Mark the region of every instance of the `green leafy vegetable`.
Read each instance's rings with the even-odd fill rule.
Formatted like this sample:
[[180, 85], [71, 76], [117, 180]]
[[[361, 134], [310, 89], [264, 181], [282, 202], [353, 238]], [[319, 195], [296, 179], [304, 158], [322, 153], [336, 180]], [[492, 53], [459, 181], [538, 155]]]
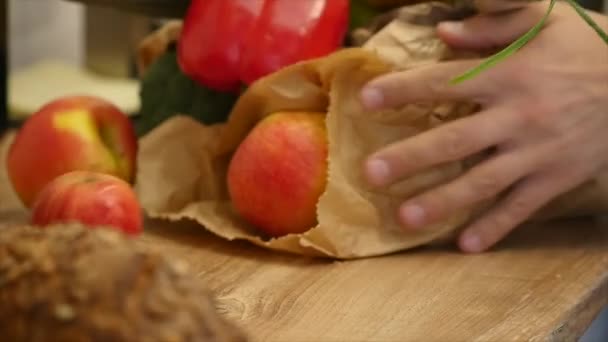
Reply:
[[[452, 79], [449, 83], [453, 84], [457, 84], [474, 77], [499, 63], [515, 53], [540, 33], [554, 7], [556, 0], [551, 0], [547, 11], [541, 20], [531, 29], [521, 37], [501, 51], [483, 61], [481, 64]], [[608, 36], [587, 14], [584, 9], [573, 0], [566, 0], [577, 12], [598, 34], [608, 45]]]
[[167, 119], [178, 114], [189, 116], [205, 124], [213, 124], [225, 121], [238, 97], [238, 94], [220, 92], [200, 86], [184, 74], [179, 67], [175, 50], [171, 48], [154, 62], [151, 66], [142, 80], [140, 93], [141, 105], [140, 116], [135, 123], [138, 135], [144, 135]]
[[364, 0], [353, 0], [350, 2], [349, 31], [351, 31], [357, 28], [364, 27], [370, 23], [374, 18], [383, 12], [370, 6], [368, 2]]

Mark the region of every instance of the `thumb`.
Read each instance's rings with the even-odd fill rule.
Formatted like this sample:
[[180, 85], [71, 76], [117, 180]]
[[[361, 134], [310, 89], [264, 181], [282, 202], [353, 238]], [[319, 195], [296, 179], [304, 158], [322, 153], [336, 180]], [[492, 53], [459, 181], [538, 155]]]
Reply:
[[446, 44], [456, 48], [464, 49], [481, 50], [505, 46], [511, 43], [532, 28], [542, 17], [544, 13], [540, 8], [531, 6], [524, 9], [501, 14], [481, 14], [462, 21], [453, 21], [440, 23], [437, 28], [437, 34]]

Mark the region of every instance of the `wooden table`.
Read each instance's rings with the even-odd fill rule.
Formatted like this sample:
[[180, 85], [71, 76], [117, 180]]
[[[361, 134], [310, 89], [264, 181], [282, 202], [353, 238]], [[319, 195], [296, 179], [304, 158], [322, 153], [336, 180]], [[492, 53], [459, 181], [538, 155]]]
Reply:
[[[156, 221], [148, 221], [146, 233], [140, 241], [142, 248], [159, 251], [170, 257], [182, 258], [190, 262], [193, 272], [205, 281], [217, 296], [220, 312], [240, 324], [249, 334], [253, 341], [431, 341], [574, 341], [581, 335], [608, 300], [608, 223], [588, 220], [580, 220], [519, 229], [495, 250], [484, 255], [466, 256], [452, 249], [426, 248], [379, 258], [345, 262], [336, 262], [310, 259], [267, 251], [245, 243], [233, 243], [222, 240], [187, 222], [171, 225]], [[26, 216], [10, 189], [3, 166], [0, 175], [0, 226], [25, 220]], [[6, 150], [5, 142], [2, 149], [2, 161]]]

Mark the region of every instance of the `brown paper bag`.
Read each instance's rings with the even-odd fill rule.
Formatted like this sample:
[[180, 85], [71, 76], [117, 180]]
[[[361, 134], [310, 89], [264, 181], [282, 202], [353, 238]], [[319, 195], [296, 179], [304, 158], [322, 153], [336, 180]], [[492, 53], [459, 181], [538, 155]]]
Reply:
[[[388, 253], [432, 241], [459, 226], [469, 217], [467, 212], [459, 213], [446, 221], [421, 233], [403, 233], [394, 218], [397, 207], [404, 198], [457, 175], [463, 170], [460, 163], [451, 164], [409, 179], [382, 191], [369, 190], [360, 173], [363, 159], [372, 151], [386, 144], [424, 130], [441, 121], [438, 115], [454, 117], [470, 113], [471, 105], [433, 106], [410, 106], [400, 111], [371, 113], [365, 112], [359, 103], [357, 94], [361, 86], [372, 77], [390, 70], [390, 66], [373, 53], [357, 48], [341, 51], [329, 57], [292, 66], [261, 80], [248, 89], [238, 102], [227, 124], [207, 127], [181, 117], [167, 122], [142, 140], [138, 181], [138, 189], [142, 204], [151, 216], [175, 220], [185, 218], [195, 220], [211, 231], [227, 239], [245, 239], [265, 247], [312, 255], [321, 255], [344, 258], [362, 257]], [[291, 110], [326, 111], [329, 142], [329, 176], [326, 190], [318, 202], [318, 226], [303, 234], [287, 236], [267, 241], [252, 227], [243, 222], [231, 207], [226, 188], [225, 174], [232, 153], [254, 125], [262, 118], [274, 112]]]
[[[458, 176], [483, 156], [479, 155], [463, 161], [447, 164], [416, 175], [384, 189], [371, 189], [362, 178], [361, 166], [364, 159], [373, 151], [394, 141], [406, 138], [446, 122], [474, 113], [476, 106], [466, 103], [415, 104], [394, 111], [366, 112], [358, 101], [359, 91], [366, 82], [376, 76], [390, 71], [465, 56], [449, 50], [434, 36], [434, 23], [442, 18], [439, 4], [423, 4], [409, 8], [414, 17], [426, 16], [428, 20], [407, 20], [413, 16], [403, 16], [386, 26], [361, 48], [345, 49], [327, 57], [293, 65], [260, 80], [251, 86], [240, 98], [226, 124], [205, 126], [185, 117], [175, 117], [148, 134], [141, 141], [137, 190], [146, 212], [152, 217], [173, 220], [194, 220], [210, 231], [228, 240], [241, 239], [271, 249], [306, 255], [349, 259], [387, 254], [449, 238], [489, 203], [456, 213], [442, 222], [419, 232], [406, 232], [399, 228], [394, 216], [398, 205], [409, 197]], [[252, 127], [262, 118], [274, 112], [291, 110], [326, 111], [329, 143], [329, 167], [327, 187], [317, 205], [318, 225], [305, 233], [268, 240], [241, 219], [231, 206], [226, 187], [226, 171], [231, 155]], [[567, 196], [557, 209], [557, 214], [565, 214], [564, 208], [574, 212], [588, 201], [569, 201]], [[593, 199], [605, 201], [597, 208], [606, 209], [607, 191]], [[432, 12], [436, 18], [428, 17]]]

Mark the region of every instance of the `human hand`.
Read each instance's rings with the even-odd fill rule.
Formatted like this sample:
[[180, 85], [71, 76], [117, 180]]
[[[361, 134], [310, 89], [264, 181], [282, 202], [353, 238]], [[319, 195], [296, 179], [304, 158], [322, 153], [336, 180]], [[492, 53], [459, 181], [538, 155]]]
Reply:
[[[504, 193], [505, 197], [462, 232], [458, 244], [464, 252], [481, 252], [491, 247], [551, 200], [587, 181], [608, 165], [608, 47], [586, 23], [568, 5], [558, 3], [540, 34], [514, 55], [474, 78], [456, 85], [450, 85], [449, 80], [479, 64], [482, 60], [452, 61], [382, 76], [368, 83], [361, 93], [362, 103], [370, 109], [387, 108], [420, 101], [455, 100], [475, 100], [481, 107], [480, 113], [454, 121], [376, 151], [365, 163], [364, 170], [369, 183], [378, 186], [385, 186], [430, 167], [457, 160], [494, 147], [495, 153], [457, 179], [408, 200], [400, 207], [398, 214], [400, 221], [407, 229], [420, 229], [459, 210]], [[482, 50], [506, 46], [531, 28], [544, 15], [548, 2], [542, 1], [519, 10], [491, 16], [480, 15], [461, 22], [440, 24], [437, 33], [447, 44], [457, 47]], [[608, 26], [608, 18], [591, 12], [592, 18], [606, 30]]]

